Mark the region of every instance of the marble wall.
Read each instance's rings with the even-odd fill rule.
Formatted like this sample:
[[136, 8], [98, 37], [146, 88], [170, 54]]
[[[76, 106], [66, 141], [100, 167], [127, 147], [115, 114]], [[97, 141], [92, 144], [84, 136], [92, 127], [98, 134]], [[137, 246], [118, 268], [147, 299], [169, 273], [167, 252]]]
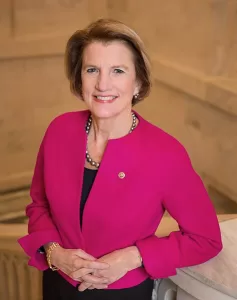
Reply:
[[99, 17], [112, 17], [125, 22], [136, 30], [144, 40], [152, 60], [153, 76], [153, 89], [149, 98], [137, 106], [137, 110], [147, 118], [178, 138], [186, 147], [196, 168], [208, 186], [214, 187], [223, 195], [237, 201], [237, 188], [236, 184], [237, 172], [237, 37], [237, 0], [151, 0], [147, 1], [141, 0], [40, 0], [2, 0], [0, 4], [0, 164], [0, 206], [7, 201], [10, 206], [27, 191], [31, 178], [39, 143], [48, 124], [53, 117], [65, 111], [84, 108], [83, 104], [70, 94], [68, 83], [64, 75], [63, 56], [66, 41], [73, 32]]

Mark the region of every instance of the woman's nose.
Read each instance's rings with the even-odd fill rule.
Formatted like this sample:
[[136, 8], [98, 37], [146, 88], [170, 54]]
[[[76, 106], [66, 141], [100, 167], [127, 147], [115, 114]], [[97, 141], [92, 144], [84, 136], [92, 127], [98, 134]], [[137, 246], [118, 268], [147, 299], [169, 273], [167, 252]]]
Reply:
[[97, 78], [96, 88], [101, 91], [105, 91], [110, 90], [111, 86], [111, 80], [110, 75], [104, 72], [100, 72]]

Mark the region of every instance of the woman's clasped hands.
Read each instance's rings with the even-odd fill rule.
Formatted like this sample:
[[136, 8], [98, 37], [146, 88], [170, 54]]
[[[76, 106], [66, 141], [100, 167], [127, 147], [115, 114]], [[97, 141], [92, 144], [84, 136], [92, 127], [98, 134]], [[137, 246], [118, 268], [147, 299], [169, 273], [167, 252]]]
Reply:
[[106, 289], [108, 285], [116, 281], [122, 277], [130, 270], [134, 269], [135, 267], [139, 267], [139, 261], [132, 259], [132, 251], [128, 248], [133, 248], [131, 247], [114, 251], [98, 259], [95, 258], [82, 250], [65, 249], [61, 247], [54, 248], [51, 258], [52, 264], [55, 266], [74, 280], [80, 282], [78, 289], [79, 291], [83, 291], [87, 289]]

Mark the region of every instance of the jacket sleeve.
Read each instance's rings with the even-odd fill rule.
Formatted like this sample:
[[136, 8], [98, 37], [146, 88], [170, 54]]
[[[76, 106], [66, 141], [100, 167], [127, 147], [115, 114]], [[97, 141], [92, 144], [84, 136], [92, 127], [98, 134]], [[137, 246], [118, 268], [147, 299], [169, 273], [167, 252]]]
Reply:
[[40, 270], [43, 270], [48, 268], [46, 261], [45, 256], [39, 252], [39, 248], [45, 244], [51, 242], [57, 242], [62, 245], [61, 239], [57, 229], [50, 216], [49, 204], [46, 196], [44, 182], [44, 139], [40, 147], [35, 167], [34, 173], [30, 190], [30, 195], [33, 202], [26, 207], [26, 214], [29, 218], [28, 229], [28, 235], [24, 236], [18, 240], [19, 243], [25, 252], [30, 258], [29, 261], [29, 265], [33, 266]]
[[179, 226], [180, 231], [171, 232], [169, 236], [160, 238], [154, 235], [141, 240], [137, 241], [136, 245], [140, 251], [145, 269], [151, 278], [155, 279], [160, 278], [165, 278], [171, 276], [176, 275], [176, 269], [200, 264], [205, 262], [217, 255], [221, 251], [222, 247], [220, 228], [214, 207], [200, 178], [194, 170], [192, 166], [186, 150], [182, 148], [179, 154], [174, 157], [169, 159], [167, 166], [170, 171], [168, 183], [165, 186], [166, 193], [163, 203], [164, 207], [177, 222]]

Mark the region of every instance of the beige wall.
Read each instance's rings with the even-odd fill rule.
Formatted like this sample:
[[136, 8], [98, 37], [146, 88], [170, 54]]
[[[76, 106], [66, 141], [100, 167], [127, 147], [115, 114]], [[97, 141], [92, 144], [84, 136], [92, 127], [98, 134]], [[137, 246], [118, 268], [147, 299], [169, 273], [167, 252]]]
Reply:
[[[137, 106], [137, 110], [150, 120], [175, 136], [185, 145], [190, 154], [195, 167], [208, 184], [213, 186], [222, 193], [237, 201], [237, 52], [237, 0], [231, 0], [119, 0], [40, 0], [2, 0], [0, 4], [0, 158], [0, 192], [9, 191], [29, 185], [38, 147], [43, 134], [50, 120], [59, 113], [83, 108], [83, 104], [70, 94], [63, 68], [63, 53], [67, 39], [73, 32], [99, 17], [113, 17], [125, 22], [135, 28], [144, 40], [152, 60], [153, 74], [153, 90], [149, 99]], [[6, 199], [10, 202], [22, 197], [22, 191], [12, 195], [6, 194], [0, 196], [0, 206]]]

